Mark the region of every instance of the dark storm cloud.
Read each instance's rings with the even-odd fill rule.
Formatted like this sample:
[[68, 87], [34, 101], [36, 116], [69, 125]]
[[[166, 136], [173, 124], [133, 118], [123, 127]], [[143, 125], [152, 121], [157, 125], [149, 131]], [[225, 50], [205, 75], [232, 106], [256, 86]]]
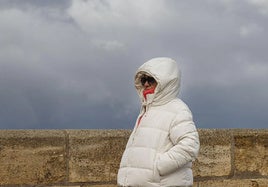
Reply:
[[264, 86], [268, 79], [267, 31], [268, 5], [262, 1], [240, 1], [222, 0], [216, 1], [206, 0], [199, 2], [190, 0], [186, 1], [127, 1], [123, 0], [113, 1], [28, 1], [0, 1], [0, 123], [2, 128], [132, 128], [136, 116], [139, 110], [139, 101], [133, 85], [133, 77], [137, 68], [145, 61], [155, 56], [168, 56], [177, 60], [182, 69], [182, 87], [180, 95], [192, 109], [197, 126], [207, 128], [265, 128], [268, 121], [266, 114], [268, 103], [268, 88]]

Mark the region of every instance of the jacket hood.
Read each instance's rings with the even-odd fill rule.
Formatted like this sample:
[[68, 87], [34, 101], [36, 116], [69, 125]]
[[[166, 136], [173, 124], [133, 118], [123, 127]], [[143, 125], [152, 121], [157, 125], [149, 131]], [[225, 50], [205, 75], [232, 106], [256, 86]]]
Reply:
[[[149, 104], [156, 105], [162, 105], [168, 102], [177, 97], [178, 94], [180, 89], [180, 78], [181, 74], [179, 68], [177, 64], [173, 59], [164, 57], [160, 57], [158, 58], [154, 58], [146, 62], [138, 68], [138, 69], [135, 76], [135, 86], [137, 90], [139, 96], [141, 100], [143, 105]], [[148, 97], [147, 100], [144, 99], [142, 94], [143, 90], [140, 79], [143, 74], [145, 74], [149, 76], [152, 76], [157, 82], [157, 87], [155, 88], [155, 92]]]

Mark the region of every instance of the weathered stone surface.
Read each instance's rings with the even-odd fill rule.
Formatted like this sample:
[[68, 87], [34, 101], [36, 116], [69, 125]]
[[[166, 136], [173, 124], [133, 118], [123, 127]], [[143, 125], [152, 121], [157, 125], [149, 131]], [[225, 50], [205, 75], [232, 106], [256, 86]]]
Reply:
[[71, 185], [66, 186], [68, 185], [58, 185], [56, 186], [41, 186], [44, 187], [82, 187], [80, 185], [70, 186]]
[[[117, 173], [122, 154], [131, 131], [127, 130], [19, 130], [0, 130], [0, 187], [6, 186], [23, 187], [45, 186], [60, 187], [68, 186], [75, 187], [115, 187]], [[268, 187], [268, 129], [262, 130], [255, 130], [237, 129], [232, 130], [220, 129], [201, 129], [199, 131], [201, 146], [199, 157], [194, 163], [193, 168], [195, 178], [193, 187], [216, 187], [220, 186], [241, 187], [248, 186], [255, 187]]]
[[204, 130], [199, 130], [200, 142], [201, 145], [199, 155], [196, 161], [194, 162], [193, 167], [193, 172], [195, 177], [218, 176], [225, 176], [230, 175], [231, 171], [232, 171], [231, 162], [231, 142], [232, 138], [230, 130], [225, 130], [208, 129]]
[[45, 184], [59, 182], [63, 181], [66, 177], [66, 167], [65, 144], [65, 136], [63, 131], [55, 131], [51, 130], [47, 131], [41, 131], [29, 130], [25, 131], [21, 130], [0, 130], [0, 185], [11, 184]]
[[117, 172], [118, 170], [122, 154], [124, 150], [130, 131], [120, 130], [116, 131], [112, 130], [94, 130], [88, 131], [76, 130], [68, 131], [69, 135], [70, 156], [69, 167], [69, 171], [70, 175], [69, 178], [70, 182], [101, 182], [116, 181]]
[[235, 174], [238, 175], [263, 175], [268, 176], [268, 130], [243, 130], [239, 129], [241, 130], [235, 132], [234, 135], [234, 144], [235, 148], [234, 152]]
[[194, 187], [230, 187], [267, 187], [268, 185], [268, 179], [227, 179], [229, 180], [225, 179], [227, 180], [209, 180], [201, 182], [198, 182], [198, 184], [195, 184]]
[[113, 184], [115, 185], [109, 184], [104, 184], [102, 185], [92, 185], [82, 186], [85, 187], [117, 187], [117, 185]]

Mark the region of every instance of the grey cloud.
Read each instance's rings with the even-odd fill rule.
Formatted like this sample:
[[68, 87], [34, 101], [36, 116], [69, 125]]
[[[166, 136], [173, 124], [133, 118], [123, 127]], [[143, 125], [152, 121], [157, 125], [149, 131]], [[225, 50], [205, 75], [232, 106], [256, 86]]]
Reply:
[[1, 128], [132, 128], [139, 110], [139, 101], [133, 83], [133, 77], [137, 68], [145, 61], [156, 56], [168, 56], [177, 60], [182, 68], [182, 87], [180, 95], [192, 109], [197, 126], [204, 128], [250, 127], [255, 128], [265, 128], [266, 119], [268, 89], [264, 86], [267, 81], [268, 70], [267, 61], [267, 15], [261, 13], [259, 8], [248, 1], [204, 1], [200, 2], [192, 1], [147, 1], [144, 5], [139, 1], [132, 2], [118, 1], [80, 1], [76, 0], [72, 2], [64, 1], [0, 1], [0, 32], [5, 34], [0, 34], [0, 118]]
[[44, 8], [50, 7], [57, 8], [66, 8], [70, 6], [71, 1], [67, 0], [59, 0], [55, 1], [51, 0], [42, 1], [30, 0], [1, 0], [0, 3], [0, 9], [6, 9], [17, 8], [21, 9], [29, 7]]

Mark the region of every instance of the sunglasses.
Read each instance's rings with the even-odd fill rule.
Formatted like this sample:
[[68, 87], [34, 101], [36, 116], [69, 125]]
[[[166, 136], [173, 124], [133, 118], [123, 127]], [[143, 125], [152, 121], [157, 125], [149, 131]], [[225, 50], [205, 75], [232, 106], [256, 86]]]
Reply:
[[141, 80], [140, 80], [143, 87], [145, 83], [148, 82], [148, 84], [152, 84], [156, 82], [154, 78], [152, 77], [146, 76], [141, 77]]

